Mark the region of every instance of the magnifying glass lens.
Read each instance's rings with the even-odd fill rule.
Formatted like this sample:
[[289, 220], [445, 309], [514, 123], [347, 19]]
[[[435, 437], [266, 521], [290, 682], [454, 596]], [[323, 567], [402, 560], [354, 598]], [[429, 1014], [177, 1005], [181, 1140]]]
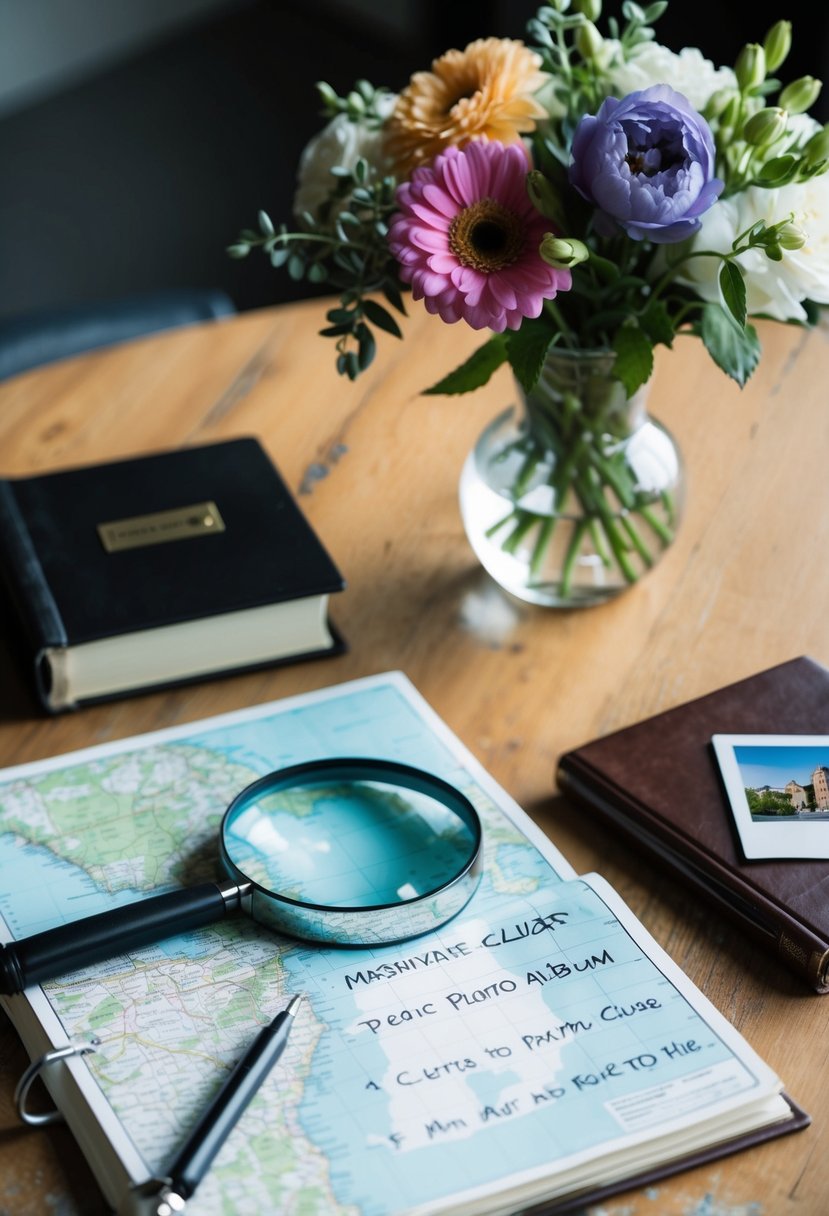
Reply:
[[477, 844], [473, 828], [442, 802], [424, 792], [381, 781], [323, 780], [273, 791], [264, 789], [261, 795], [243, 804], [225, 823], [223, 839], [228, 858], [250, 880], [267, 890], [301, 903], [338, 908], [385, 907], [424, 896], [452, 881], [469, 859]]

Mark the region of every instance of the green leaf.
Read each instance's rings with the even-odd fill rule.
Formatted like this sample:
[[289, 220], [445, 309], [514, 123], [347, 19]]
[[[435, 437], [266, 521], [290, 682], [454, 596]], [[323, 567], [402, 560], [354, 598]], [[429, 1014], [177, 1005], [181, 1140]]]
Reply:
[[639, 324], [654, 345], [660, 343], [668, 347], [672, 346], [675, 330], [666, 306], [661, 299], [651, 299], [639, 318]]
[[328, 278], [326, 266], [319, 262], [314, 262], [308, 268], [307, 277], [310, 282], [317, 284], [324, 282]]
[[546, 355], [554, 339], [555, 335], [548, 321], [542, 318], [524, 320], [519, 330], [509, 331], [505, 338], [508, 359], [518, 380], [525, 392], [529, 393], [533, 390], [539, 379]]
[[652, 342], [648, 335], [636, 325], [625, 325], [617, 331], [612, 345], [616, 353], [616, 358], [612, 372], [623, 384], [629, 397], [650, 378], [653, 368], [653, 353]]
[[380, 329], [397, 337], [402, 337], [402, 333], [397, 323], [390, 313], [383, 306], [370, 298], [363, 301], [363, 309], [367, 318]]
[[617, 265], [613, 262], [591, 251], [590, 261], [590, 265], [598, 274], [602, 281], [609, 283], [613, 283], [617, 281], [621, 275]]
[[637, 23], [646, 24], [646, 20], [645, 13], [641, 7], [632, 0], [625, 0], [622, 6], [622, 12], [626, 19]]
[[801, 303], [807, 315], [806, 324], [811, 327], [817, 325], [823, 314], [822, 307], [815, 302], [809, 299], [804, 299]]
[[265, 236], [269, 236], [273, 235], [275, 230], [272, 222], [269, 216], [263, 209], [258, 212], [258, 221], [261, 232]]
[[766, 188], [783, 185], [794, 177], [797, 167], [797, 160], [793, 155], [789, 154], [776, 157], [766, 162], [759, 171], [756, 179], [758, 184]]
[[247, 243], [239, 242], [228, 247], [227, 246], [226, 252], [230, 257], [238, 260], [246, 257], [250, 252], [250, 247]]
[[487, 383], [494, 371], [507, 360], [506, 342], [503, 335], [496, 334], [461, 365], [434, 385], [424, 391], [424, 395], [459, 394], [475, 390]]
[[668, 7], [668, 0], [657, 0], [645, 9], [644, 14], [645, 21], [647, 25], [653, 25], [664, 13]]
[[699, 333], [706, 348], [717, 366], [743, 387], [759, 362], [761, 349], [756, 330], [750, 324], [741, 329], [736, 326], [728, 314], [719, 304], [710, 303], [703, 305]]
[[719, 276], [719, 283], [724, 303], [734, 320], [741, 329], [745, 328], [746, 318], [746, 287], [743, 272], [735, 262], [729, 260], [722, 263]]

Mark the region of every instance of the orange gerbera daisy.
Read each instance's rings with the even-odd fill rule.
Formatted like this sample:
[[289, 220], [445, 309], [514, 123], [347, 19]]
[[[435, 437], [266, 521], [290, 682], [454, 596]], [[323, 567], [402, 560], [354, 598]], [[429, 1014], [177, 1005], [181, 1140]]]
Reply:
[[533, 130], [537, 121], [547, 113], [533, 96], [550, 77], [540, 70], [541, 58], [517, 40], [488, 38], [474, 41], [463, 51], [451, 50], [432, 63], [432, 72], [417, 72], [399, 96], [387, 128], [387, 151], [401, 176], [408, 176], [416, 166], [429, 163], [448, 146], [462, 148], [472, 140], [499, 141], [504, 144], [516, 143], [522, 134]]

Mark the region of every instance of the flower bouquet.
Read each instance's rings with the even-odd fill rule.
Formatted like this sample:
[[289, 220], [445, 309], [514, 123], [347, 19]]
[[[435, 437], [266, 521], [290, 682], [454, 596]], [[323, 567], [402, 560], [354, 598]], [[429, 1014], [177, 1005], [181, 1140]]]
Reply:
[[741, 51], [733, 67], [715, 67], [694, 47], [675, 53], [656, 41], [653, 27], [668, 5], [664, 0], [642, 7], [628, 0], [600, 32], [601, 0], [554, 0], [529, 23], [527, 43], [489, 37], [444, 54], [396, 95], [360, 80], [346, 98], [318, 85], [328, 123], [301, 155], [293, 229], [260, 212], [258, 230], [244, 229], [228, 252], [242, 258], [257, 247], [294, 279], [329, 285], [339, 296], [321, 333], [335, 341], [337, 370], [354, 380], [374, 359], [376, 329], [402, 337], [395, 313], [405, 314], [405, 291], [448, 325], [462, 322], [489, 335], [472, 357], [425, 391], [457, 394], [477, 389], [504, 363], [512, 366], [523, 408], [498, 418], [467, 461], [460, 487], [466, 531], [480, 559], [500, 583], [524, 599], [551, 604], [600, 602], [641, 577], [673, 538], [681, 506], [682, 466], [670, 436], [646, 415], [643, 397], [657, 343], [670, 347], [678, 332], [698, 336], [718, 367], [743, 386], [762, 353], [752, 317], [809, 325], [829, 298], [829, 132], [807, 114], [822, 86], [810, 76], [783, 85], [775, 76], [791, 49], [791, 26], [783, 20]]

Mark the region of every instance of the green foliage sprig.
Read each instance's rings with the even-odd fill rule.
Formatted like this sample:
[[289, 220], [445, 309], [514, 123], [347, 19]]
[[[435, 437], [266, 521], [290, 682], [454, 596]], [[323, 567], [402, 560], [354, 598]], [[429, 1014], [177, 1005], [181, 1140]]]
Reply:
[[398, 313], [407, 315], [396, 263], [386, 244], [388, 220], [395, 209], [395, 179], [389, 175], [378, 176], [364, 158], [359, 158], [352, 172], [336, 165], [331, 171], [336, 185], [327, 203], [316, 216], [308, 212], [301, 214], [301, 231], [289, 231], [285, 223], [276, 228], [266, 212], [259, 211], [259, 231], [244, 229], [227, 252], [236, 259], [247, 257], [253, 248], [260, 248], [274, 267], [285, 267], [292, 280], [328, 285], [340, 292], [340, 303], [325, 314], [329, 324], [318, 332], [323, 336], [336, 339], [337, 371], [353, 380], [372, 363], [377, 349], [373, 327], [401, 338], [402, 332], [392, 313], [371, 295], [381, 294]]

